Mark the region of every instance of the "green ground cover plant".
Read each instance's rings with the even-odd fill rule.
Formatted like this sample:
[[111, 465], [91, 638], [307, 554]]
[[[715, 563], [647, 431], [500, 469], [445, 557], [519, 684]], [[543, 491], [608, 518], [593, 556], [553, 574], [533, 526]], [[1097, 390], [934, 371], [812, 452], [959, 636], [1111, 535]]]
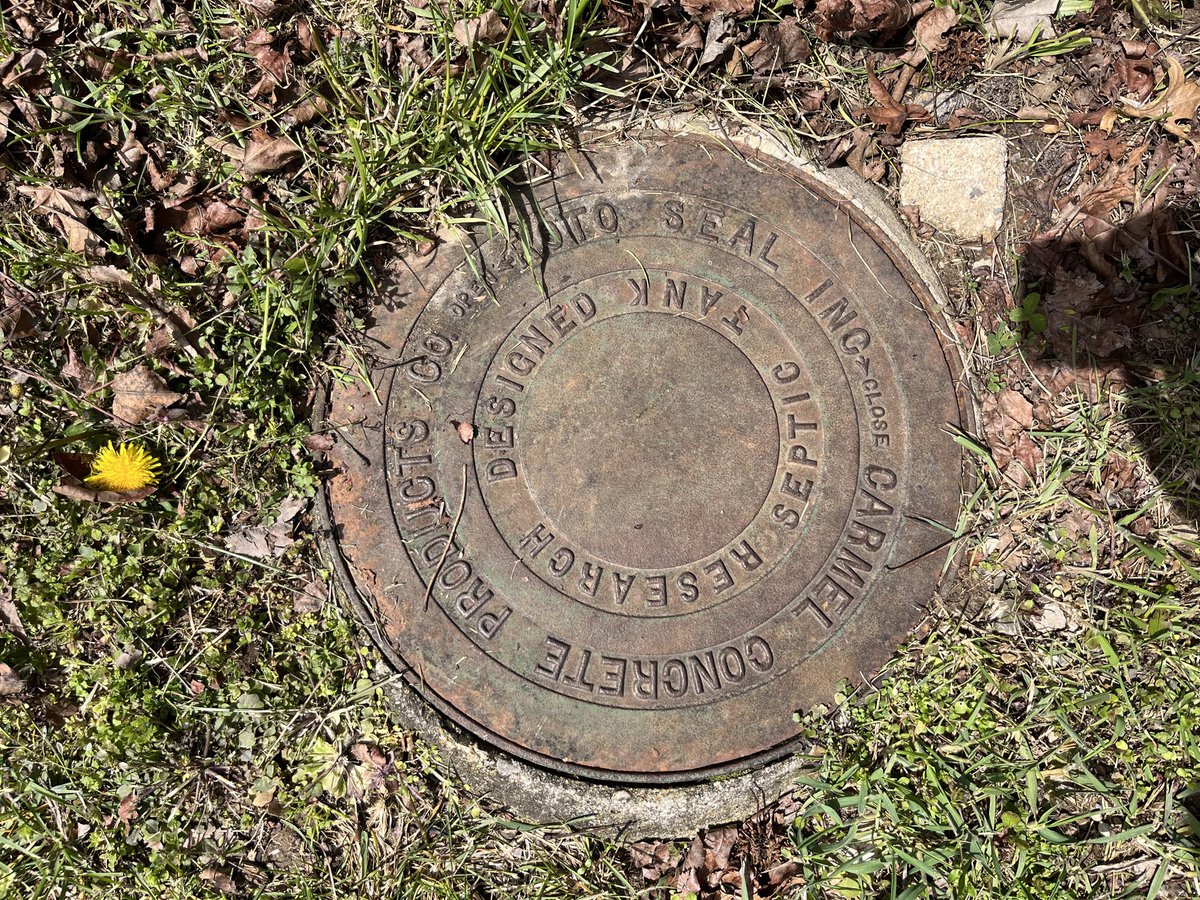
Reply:
[[[1098, 327], [1074, 308], [1100, 290], [1081, 274], [1090, 249], [1066, 225], [1054, 234], [1038, 201], [1016, 206], [989, 262], [914, 224], [946, 277], [981, 394], [985, 433], [961, 436], [978, 476], [955, 536], [964, 574], [870, 689], [854, 688], [808, 718], [807, 769], [793, 793], [749, 821], [663, 844], [520, 822], [465, 786], [390, 713], [375, 655], [331, 592], [309, 509], [322, 481], [324, 436], [310, 422], [315, 387], [324, 377], [351, 378], [363, 313], [394, 250], [419, 251], [445, 228], [503, 218], [501, 195], [520, 158], [566, 144], [588, 115], [642, 117], [647, 109], [690, 108], [765, 122], [807, 141], [817, 155], [892, 188], [900, 135], [913, 127], [873, 89], [876, 72], [895, 90], [954, 87], [977, 115], [920, 126], [935, 130], [1004, 129], [1035, 181], [1102, 131], [1082, 93], [1049, 118], [1023, 106], [1029, 86], [1059, 78], [1065, 94], [1091, 90], [1123, 41], [1156, 40], [1184, 61], [1194, 86], [1196, 37], [1177, 20], [1139, 27], [1127, 11], [1061, 23], [1060, 40], [1022, 52], [984, 34], [991, 3], [953, 4], [959, 22], [941, 55], [906, 64], [908, 34], [822, 38], [820, 10], [771, 4], [492, 3], [71, 2], [11, 3], [0, 22], [0, 648], [0, 897], [548, 897], [1062, 898], [1200, 896], [1200, 616], [1195, 498], [1200, 482], [1200, 392], [1193, 144], [1152, 117], [1114, 116], [1103, 166], [1072, 154], [1046, 202], [1071, 197], [1118, 225], [1142, 208], [1175, 216], [1155, 234], [1156, 257], [1117, 241], [1094, 252], [1147, 313], [1131, 332], [1123, 305]], [[99, 498], [78, 478], [108, 441], [138, 445], [162, 464], [152, 492], [142, 498]], [[738, 24], [715, 60], [698, 63], [717, 8]], [[1121, 55], [1128, 72], [1150, 72], [1146, 102], [1166, 90], [1165, 66]], [[1118, 363], [1096, 339], [1123, 328], [1142, 342]], [[1066, 262], [1045, 273], [1030, 262], [1049, 245]], [[1127, 199], [1097, 207], [1096, 184]]]

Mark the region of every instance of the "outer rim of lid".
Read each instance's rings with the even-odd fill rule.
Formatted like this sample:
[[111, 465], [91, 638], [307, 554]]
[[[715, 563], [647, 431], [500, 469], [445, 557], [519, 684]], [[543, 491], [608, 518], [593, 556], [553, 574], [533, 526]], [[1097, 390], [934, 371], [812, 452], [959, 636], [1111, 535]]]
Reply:
[[[629, 830], [639, 835], [685, 835], [702, 824], [733, 820], [750, 814], [780, 794], [804, 763], [791, 755], [805, 743], [801, 736], [726, 764], [678, 772], [646, 774], [596, 769], [547, 758], [498, 736], [437, 696], [383, 638], [338, 548], [326, 486], [321, 487], [317, 505], [321, 549], [334, 570], [340, 592], [388, 663], [380, 674], [391, 675], [385, 688], [404, 720], [441, 751], [465, 782], [503, 801], [524, 816], [540, 822], [581, 820], [580, 824]], [[623, 120], [598, 123], [585, 130], [581, 146], [588, 147], [604, 141], [675, 134], [703, 136], [737, 144], [795, 167], [827, 187], [831, 194], [853, 205], [859, 225], [882, 234], [882, 246], [903, 276], [916, 286], [952, 374], [963, 428], [973, 430], [978, 418], [974, 392], [969, 387], [965, 357], [945, 314], [949, 304], [939, 278], [878, 189], [847, 170], [824, 170], [771, 131], [755, 127], [724, 126], [704, 116], [684, 115], [648, 120], [632, 128]], [[329, 405], [329, 384], [319, 390], [312, 421], [322, 424]], [[930, 591], [931, 598], [954, 580], [957, 557]], [[964, 496], [973, 480], [965, 461], [960, 479]]]

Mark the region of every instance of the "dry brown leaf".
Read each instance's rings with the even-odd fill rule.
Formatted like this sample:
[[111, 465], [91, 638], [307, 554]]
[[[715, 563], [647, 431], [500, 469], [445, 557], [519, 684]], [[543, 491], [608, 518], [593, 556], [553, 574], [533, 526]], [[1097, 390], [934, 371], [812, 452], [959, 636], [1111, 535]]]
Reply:
[[81, 481], [88, 476], [94, 455], [89, 453], [81, 453], [57, 451], [52, 454], [53, 461], [65, 472], [74, 479]]
[[1091, 512], [1072, 505], [1063, 516], [1056, 523], [1066, 537], [1073, 541], [1090, 534], [1093, 527], [1099, 524], [1099, 520]]
[[128, 825], [138, 818], [136, 807], [138, 799], [136, 792], [130, 792], [119, 802], [117, 815], [120, 820]]
[[277, 172], [302, 158], [302, 149], [287, 137], [277, 137], [253, 142], [246, 148], [242, 161], [242, 171], [248, 175], [253, 176]]
[[1110, 137], [1105, 131], [1099, 129], [1083, 133], [1082, 138], [1083, 149], [1091, 156], [1096, 158], [1088, 166], [1093, 171], [1099, 168], [1106, 162], [1115, 162], [1122, 158], [1129, 148], [1123, 141]]
[[929, 112], [923, 107], [916, 104], [902, 104], [896, 101], [875, 74], [873, 65], [867, 64], [868, 85], [871, 95], [878, 105], [865, 107], [856, 110], [856, 115], [865, 115], [875, 124], [884, 126], [887, 132], [898, 136], [907, 120], [921, 121], [929, 118]]
[[10, 633], [22, 640], [28, 638], [14, 601], [11, 587], [7, 587], [0, 592], [0, 628], [5, 629]]
[[0, 663], [0, 697], [16, 695], [20, 693], [24, 690], [26, 685], [24, 680], [19, 677], [7, 664]]
[[304, 125], [319, 117], [327, 114], [331, 108], [329, 102], [323, 97], [317, 94], [313, 94], [305, 100], [290, 108], [284, 115], [284, 121], [297, 125]]
[[425, 38], [421, 35], [396, 35], [392, 41], [392, 46], [399, 59], [401, 66], [407, 71], [425, 70], [433, 66], [433, 59], [428, 51]]
[[361, 768], [351, 772], [351, 776], [347, 780], [347, 793], [352, 797], [361, 798], [380, 789], [388, 788], [389, 757], [376, 745], [358, 741], [347, 750], [349, 757], [359, 763]]
[[314, 433], [305, 436], [302, 440], [302, 444], [309, 450], [315, 452], [328, 452], [333, 449], [335, 443], [335, 439], [332, 434], [326, 433]]
[[897, 30], [908, 24], [913, 15], [913, 6], [910, 0], [817, 0], [814, 23], [818, 36], [825, 40], [832, 40], [836, 37], [845, 38], [873, 32], [888, 32]]
[[302, 149], [287, 137], [270, 137], [259, 129], [252, 134], [250, 143], [244, 148], [231, 141], [213, 141], [214, 145], [229, 158], [240, 163], [239, 169], [248, 176], [268, 174], [281, 170], [302, 158]]
[[16, 104], [5, 98], [0, 98], [0, 142], [6, 141], [11, 133], [10, 125], [12, 125], [12, 115], [16, 109]]
[[773, 891], [784, 885], [787, 880], [799, 874], [802, 870], [801, 864], [795, 860], [786, 860], [770, 868], [764, 875], [767, 888]]
[[128, 294], [135, 296], [139, 293], [134, 285], [132, 277], [125, 271], [110, 265], [97, 265], [88, 267], [82, 270], [83, 275], [94, 284], [107, 286], [116, 287]]
[[321, 43], [319, 35], [314, 31], [308, 18], [304, 16], [298, 16], [295, 21], [297, 41], [304, 52], [314, 56], [318, 55], [321, 51]]
[[1016, 435], [1011, 448], [1012, 458], [1021, 464], [1027, 472], [1031, 473], [1035, 471], [1037, 464], [1043, 457], [1042, 451], [1033, 441], [1027, 432], [1021, 432]]
[[1125, 92], [1131, 95], [1136, 102], [1144, 102], [1151, 96], [1154, 86], [1153, 68], [1150, 60], [1143, 58], [1137, 59], [1125, 58], [1115, 60], [1113, 64], [1114, 70], [1114, 79], [1118, 80]]
[[676, 893], [684, 895], [691, 893], [708, 897], [723, 884], [740, 882], [740, 871], [730, 868], [730, 857], [738, 836], [738, 827], [727, 826], [708, 830], [696, 836], [691, 843], [687, 853], [679, 864], [673, 883]]
[[272, 555], [272, 546], [269, 541], [267, 529], [262, 526], [255, 526], [227, 536], [224, 541], [225, 548], [234, 554], [254, 559], [262, 559]]
[[762, 27], [759, 33], [761, 45], [753, 54], [747, 48], [743, 48], [751, 60], [751, 64], [755, 71], [760, 72], [781, 68], [805, 61], [809, 57], [811, 50], [809, 43], [794, 16], [789, 16], [773, 26]]
[[17, 300], [6, 301], [0, 309], [0, 346], [37, 334], [36, 322], [27, 305]]
[[1052, 19], [1059, 5], [1059, 0], [997, 0], [984, 24], [988, 34], [996, 37], [1011, 38], [1022, 42], [1030, 40], [1036, 35], [1046, 38], [1055, 36]]
[[67, 344], [67, 360], [62, 367], [60, 373], [61, 377], [73, 379], [85, 395], [96, 389], [97, 383], [94, 373], [79, 358], [72, 345]]
[[732, 825], [721, 828], [710, 829], [704, 836], [705, 856], [705, 867], [711, 872], [716, 872], [725, 868], [729, 865], [730, 856], [738, 834], [738, 829]]
[[219, 200], [204, 205], [202, 211], [202, 229], [200, 233], [205, 234], [227, 229], [240, 225], [245, 219], [244, 213], [224, 202]]
[[88, 214], [90, 204], [94, 204], [98, 198], [94, 192], [79, 188], [65, 189], [52, 186], [20, 187], [20, 192], [31, 198], [34, 204], [35, 211], [47, 216], [50, 220], [66, 238], [69, 251], [98, 256], [103, 250], [104, 242], [101, 237], [84, 224]]
[[117, 376], [113, 381], [114, 395], [112, 409], [114, 417], [126, 424], [134, 425], [161, 417], [165, 409], [182, 399], [183, 395], [169, 390], [161, 377], [160, 377], [143, 364]]
[[300, 497], [288, 497], [281, 504], [279, 513], [270, 527], [259, 525], [246, 528], [227, 536], [224, 541], [226, 548], [236, 554], [256, 559], [281, 556], [294, 542], [291, 523], [300, 512], [308, 505], [308, 500]]
[[265, 19], [269, 18], [291, 5], [287, 2], [277, 2], [277, 0], [241, 0], [242, 6], [250, 13], [255, 16]]
[[66, 498], [77, 502], [92, 503], [96, 502], [116, 505], [137, 502], [144, 499], [154, 493], [156, 489], [153, 485], [136, 491], [124, 492], [98, 491], [90, 488], [77, 479], [68, 476], [59, 484], [53, 488], [54, 492]]
[[1024, 429], [1031, 429], [1034, 423], [1032, 403], [1019, 392], [1010, 388], [1006, 388], [997, 396], [997, 410], [1019, 428]]
[[[1031, 472], [1041, 456], [1041, 450], [1030, 440], [1028, 432], [1034, 425], [1034, 408], [1032, 403], [1019, 392], [1009, 387], [996, 394], [988, 394], [982, 403], [984, 432], [996, 464], [1021, 485], [1027, 478], [1025, 472]], [[1010, 464], [1014, 459], [1018, 462], [1014, 470]]]
[[914, 28], [914, 32], [917, 42], [927, 53], [940, 52], [947, 49], [948, 43], [946, 32], [957, 24], [959, 17], [957, 12], [952, 8], [947, 6], [931, 10], [919, 19]]
[[1200, 82], [1187, 80], [1182, 64], [1176, 58], [1168, 56], [1167, 84], [1162, 94], [1152, 103], [1141, 103], [1134, 101], [1122, 100], [1122, 110], [1126, 115], [1137, 118], [1162, 119], [1164, 128], [1169, 132], [1200, 146], [1200, 136], [1192, 136], [1190, 123], [1200, 105]]
[[246, 38], [247, 50], [256, 61], [262, 70], [273, 77], [278, 84], [286, 81], [290, 60], [286, 54], [273, 49], [274, 36], [264, 28], [258, 28]]
[[702, 66], [708, 65], [723, 58], [732, 42], [725, 37], [735, 30], [735, 24], [721, 13], [717, 13], [709, 23], [705, 38], [704, 48], [700, 57], [698, 64]]
[[319, 578], [315, 578], [304, 587], [303, 591], [297, 593], [293, 601], [293, 611], [298, 614], [316, 613], [320, 611], [329, 595], [326, 586]]
[[206, 237], [241, 225], [245, 220], [245, 213], [220, 200], [210, 200], [205, 197], [196, 197], [180, 201], [170, 200], [151, 208], [152, 216], [147, 218], [147, 232], [172, 231], [189, 236]]
[[236, 884], [230, 876], [213, 866], [209, 866], [202, 871], [199, 876], [201, 880], [205, 882], [213, 889], [228, 895], [233, 895], [238, 892]]
[[674, 868], [680, 860], [680, 853], [673, 851], [673, 844], [666, 842], [640, 841], [631, 845], [629, 850], [632, 861], [640, 868], [643, 876], [647, 881], [656, 882], [667, 872]]
[[496, 10], [492, 9], [477, 17], [456, 21], [453, 27], [453, 38], [462, 46], [470, 48], [479, 43], [492, 43], [501, 39], [508, 33], [508, 27]]
[[42, 50], [34, 48], [19, 55], [15, 54], [0, 63], [0, 86], [7, 88], [21, 86], [27, 89], [45, 85], [46, 64], [46, 55]]
[[754, 10], [755, 5], [753, 0], [681, 0], [681, 6], [688, 15], [698, 19], [706, 24], [719, 15], [731, 20], [741, 19], [751, 14]]

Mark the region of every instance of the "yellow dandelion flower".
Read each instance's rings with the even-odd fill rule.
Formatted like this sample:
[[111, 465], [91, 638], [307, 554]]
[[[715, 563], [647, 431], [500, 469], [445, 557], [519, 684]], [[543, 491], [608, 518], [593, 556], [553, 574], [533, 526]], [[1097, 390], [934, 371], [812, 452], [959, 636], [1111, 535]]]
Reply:
[[85, 480], [88, 485], [98, 490], [118, 492], [133, 492], [155, 485], [161, 463], [140, 445], [123, 443], [115, 447], [111, 441], [94, 458], [89, 475]]

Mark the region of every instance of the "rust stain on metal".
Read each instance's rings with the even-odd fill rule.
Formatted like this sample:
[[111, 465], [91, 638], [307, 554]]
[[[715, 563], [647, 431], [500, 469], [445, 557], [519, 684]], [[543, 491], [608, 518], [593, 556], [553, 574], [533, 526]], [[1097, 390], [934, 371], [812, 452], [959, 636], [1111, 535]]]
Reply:
[[954, 525], [961, 501], [961, 454], [945, 426], [965, 422], [955, 389], [957, 365], [929, 316], [931, 301], [899, 252], [857, 208], [799, 169], [761, 157], [752, 165], [706, 138], [660, 135], [572, 154], [513, 211], [527, 238], [479, 233], [400, 262], [380, 298], [366, 346], [374, 350], [371, 390], [338, 383], [327, 406], [339, 471], [326, 494], [337, 550], [356, 571], [375, 575], [350, 585], [386, 654], [433, 705], [484, 740], [531, 761], [577, 775], [620, 782], [671, 783], [725, 772], [784, 753], [798, 732], [793, 713], [830, 700], [837, 683], [874, 673], [912, 626], [942, 577], [944, 533], [927, 523]]

